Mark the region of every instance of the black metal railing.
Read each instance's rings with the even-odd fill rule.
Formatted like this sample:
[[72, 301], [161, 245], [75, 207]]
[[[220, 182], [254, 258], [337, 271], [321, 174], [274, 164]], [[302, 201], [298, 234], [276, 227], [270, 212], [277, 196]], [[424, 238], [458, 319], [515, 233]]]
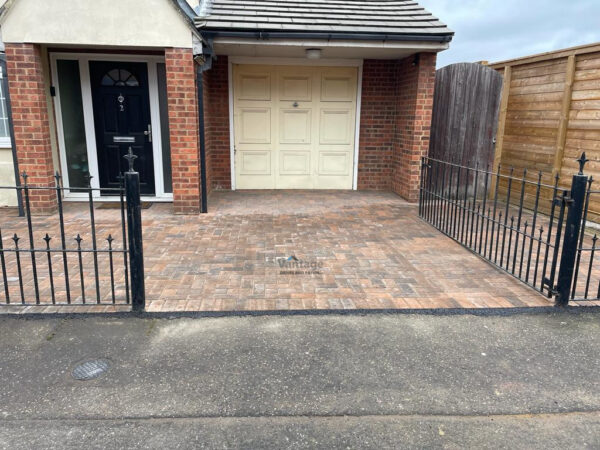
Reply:
[[[26, 305], [30, 306], [69, 305], [131, 305], [134, 310], [142, 310], [144, 306], [143, 260], [139, 174], [131, 169], [121, 179], [121, 188], [102, 189], [102, 194], [118, 198], [115, 208], [98, 210], [100, 189], [92, 187], [88, 176], [88, 186], [74, 189], [63, 187], [58, 172], [53, 186], [32, 185], [28, 181], [28, 174], [22, 173], [22, 185], [0, 187], [1, 192], [12, 191], [24, 202], [23, 216], [8, 208], [0, 213], [0, 266], [2, 287], [0, 291], [0, 305]], [[76, 191], [80, 197], [77, 203], [65, 203], [63, 199], [66, 191]]]
[[580, 159], [580, 172], [574, 176], [568, 189], [564, 188], [558, 175], [551, 176], [539, 172], [531, 176], [526, 169], [516, 176], [514, 168], [505, 169], [500, 166], [494, 173], [488, 168], [471, 167], [431, 158], [423, 158], [419, 202], [419, 215], [439, 230], [499, 268], [540, 292], [556, 298], [557, 304], [564, 305], [570, 300], [595, 300], [600, 298], [600, 271], [596, 266], [598, 236], [590, 232], [590, 197], [598, 192], [591, 189], [592, 179], [582, 173], [586, 161], [584, 153]]

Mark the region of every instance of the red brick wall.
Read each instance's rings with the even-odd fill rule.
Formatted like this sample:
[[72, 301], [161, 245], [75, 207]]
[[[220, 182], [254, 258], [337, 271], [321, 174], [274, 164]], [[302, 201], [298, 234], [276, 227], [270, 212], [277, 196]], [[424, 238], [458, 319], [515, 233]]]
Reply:
[[391, 188], [393, 142], [395, 130], [396, 101], [395, 88], [397, 69], [397, 62], [393, 60], [365, 60], [363, 66], [360, 129], [358, 173], [358, 190], [387, 190]]
[[174, 208], [175, 214], [194, 214], [200, 212], [200, 178], [199, 155], [198, 108], [196, 84], [196, 69], [191, 48], [166, 48], [165, 53], [167, 84], [168, 106], [173, 186]]
[[[7, 68], [14, 126], [16, 151], [20, 172], [27, 172], [29, 185], [55, 185], [51, 143], [51, 134], [43, 71], [42, 55], [39, 46], [31, 44], [6, 44]], [[53, 191], [36, 190], [31, 192], [30, 199], [32, 212], [36, 214], [51, 214], [56, 208], [56, 195]]]
[[398, 62], [397, 91], [397, 107], [396, 130], [394, 141], [393, 162], [392, 190], [407, 200], [413, 202], [418, 201], [420, 169], [420, 158], [427, 155], [429, 143], [435, 76], [436, 53], [420, 53], [417, 61], [413, 55]]
[[365, 60], [363, 68], [359, 151], [358, 188], [362, 190], [372, 189], [381, 190], [391, 189], [409, 201], [417, 201], [420, 170], [420, 158], [428, 151], [435, 75], [436, 54], [423, 53], [418, 56], [418, 65], [414, 55], [399, 61], [381, 60]]
[[212, 68], [203, 74], [204, 93], [205, 129], [207, 172], [207, 181], [208, 193], [213, 189], [231, 189], [230, 144], [229, 113], [228, 61], [227, 56], [219, 56], [213, 63]]

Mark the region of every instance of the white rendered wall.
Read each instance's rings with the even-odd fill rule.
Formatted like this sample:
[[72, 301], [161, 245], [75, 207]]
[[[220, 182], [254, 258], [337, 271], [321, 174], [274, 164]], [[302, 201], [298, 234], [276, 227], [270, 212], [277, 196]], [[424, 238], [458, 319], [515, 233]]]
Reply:
[[13, 0], [2, 22], [2, 40], [6, 43], [34, 43], [52, 45], [79, 45], [145, 47], [192, 47], [192, 32], [181, 12], [168, 0]]

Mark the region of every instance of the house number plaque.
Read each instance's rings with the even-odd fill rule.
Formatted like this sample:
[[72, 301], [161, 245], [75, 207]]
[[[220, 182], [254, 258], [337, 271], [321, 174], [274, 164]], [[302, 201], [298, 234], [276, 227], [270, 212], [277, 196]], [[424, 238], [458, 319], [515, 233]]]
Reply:
[[125, 100], [122, 94], [119, 94], [118, 98], [117, 99], [119, 103], [119, 109], [122, 113], [124, 110], [124, 100]]

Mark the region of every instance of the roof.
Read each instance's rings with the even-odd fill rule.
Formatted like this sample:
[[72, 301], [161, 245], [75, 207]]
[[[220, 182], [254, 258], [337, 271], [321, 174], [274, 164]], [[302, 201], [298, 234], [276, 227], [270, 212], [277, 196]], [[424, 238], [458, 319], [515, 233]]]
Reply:
[[181, 14], [186, 23], [190, 26], [196, 31], [195, 26], [195, 22], [196, 14], [194, 10], [186, 0], [171, 0], [175, 7]]
[[208, 13], [205, 17], [197, 19], [197, 24], [201, 30], [230, 31], [279, 32], [295, 32], [396, 35], [452, 36], [453, 32], [444, 24], [413, 0], [212, 0], [203, 0], [203, 6]]

